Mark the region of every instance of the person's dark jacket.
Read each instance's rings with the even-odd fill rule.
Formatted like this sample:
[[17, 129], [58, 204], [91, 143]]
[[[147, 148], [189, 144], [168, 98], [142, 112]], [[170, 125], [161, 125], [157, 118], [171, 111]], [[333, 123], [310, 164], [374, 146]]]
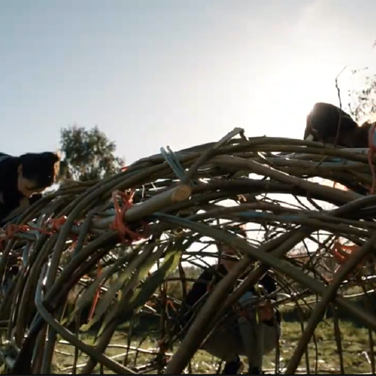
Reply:
[[[209, 268], [204, 271], [194, 283], [191, 289], [187, 294], [183, 302], [184, 310], [188, 309], [193, 306], [203, 297], [210, 288], [210, 286], [214, 287], [219, 281], [222, 278], [227, 274], [227, 270], [221, 263], [216, 269], [212, 268]], [[276, 291], [277, 287], [274, 279], [270, 275], [266, 274], [259, 280], [258, 284], [263, 286], [267, 293], [271, 294]], [[276, 312], [277, 319], [280, 323], [280, 315], [278, 309]], [[256, 295], [255, 288], [252, 286], [249, 291]], [[191, 316], [190, 314], [186, 315], [184, 321], [188, 321]]]
[[[0, 191], [1, 195], [0, 200], [0, 226], [4, 226], [4, 219], [15, 209], [20, 205], [20, 200], [24, 197], [22, 193], [18, 191], [18, 171], [17, 169], [20, 163], [20, 158], [10, 156], [4, 153], [0, 153]], [[40, 194], [35, 194], [29, 198], [28, 197], [29, 205], [31, 205], [43, 196]]]

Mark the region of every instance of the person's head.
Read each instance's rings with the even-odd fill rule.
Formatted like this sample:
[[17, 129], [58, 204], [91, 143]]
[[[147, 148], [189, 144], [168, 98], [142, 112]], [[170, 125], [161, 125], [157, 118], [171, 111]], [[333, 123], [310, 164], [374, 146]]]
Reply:
[[31, 197], [35, 193], [40, 193], [55, 183], [59, 171], [60, 157], [58, 153], [46, 152], [41, 153], [28, 153], [20, 156], [20, 163], [18, 167], [18, 190], [27, 197]]
[[[218, 245], [218, 251], [219, 249], [221, 255], [220, 259], [220, 263], [225, 266], [228, 270], [233, 266], [235, 262], [237, 262], [240, 258], [237, 251], [233, 248], [225, 244], [222, 243]], [[241, 237], [246, 239], [247, 235], [247, 234], [244, 228], [245, 227], [240, 226], [236, 229], [235, 233]]]
[[354, 147], [350, 145], [352, 134], [357, 130], [358, 125], [351, 117], [351, 116], [339, 108], [331, 104], [319, 102], [314, 105], [311, 111], [307, 116], [305, 132], [304, 133], [304, 139], [310, 141], [322, 142], [326, 144], [332, 144], [337, 143], [337, 145], [347, 147]]

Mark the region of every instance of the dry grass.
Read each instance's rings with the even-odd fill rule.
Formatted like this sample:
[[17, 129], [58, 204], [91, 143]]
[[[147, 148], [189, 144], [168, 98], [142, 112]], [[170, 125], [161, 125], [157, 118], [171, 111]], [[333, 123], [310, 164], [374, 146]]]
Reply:
[[[346, 374], [371, 373], [371, 366], [368, 359], [369, 355], [369, 335], [367, 329], [359, 328], [348, 322], [340, 322], [343, 351], [343, 360]], [[309, 352], [310, 373], [340, 373], [339, 358], [337, 347], [334, 336], [333, 323], [330, 319], [320, 323], [315, 333], [317, 348], [317, 356], [316, 354], [314, 341], [310, 341]], [[280, 365], [282, 369], [293, 353], [301, 335], [301, 324], [297, 322], [292, 323], [284, 322], [282, 337], [280, 343]], [[59, 344], [55, 352], [53, 373], [63, 374], [72, 372], [72, 366], [74, 358], [72, 346], [64, 344]], [[217, 359], [203, 351], [198, 351], [191, 363], [191, 373], [210, 374], [216, 373], [219, 364]], [[108, 348], [105, 354], [123, 363], [126, 354], [127, 338], [125, 333], [117, 333], [111, 342], [120, 346]], [[139, 353], [136, 360], [135, 351], [130, 351], [128, 366], [148, 364], [155, 356], [143, 353]], [[131, 345], [148, 351], [157, 349], [157, 341], [149, 338], [140, 346], [140, 339], [133, 340]], [[264, 358], [264, 370], [270, 373], [274, 373], [275, 361], [275, 351]], [[88, 357], [79, 353], [77, 367], [84, 365]], [[306, 373], [306, 366], [304, 356], [299, 367], [299, 373]], [[101, 369], [97, 366], [94, 373], [112, 373], [105, 369]], [[85, 342], [92, 344], [94, 339], [86, 335]], [[147, 373], [156, 374], [158, 370], [154, 370]], [[76, 373], [81, 371], [78, 369]]]

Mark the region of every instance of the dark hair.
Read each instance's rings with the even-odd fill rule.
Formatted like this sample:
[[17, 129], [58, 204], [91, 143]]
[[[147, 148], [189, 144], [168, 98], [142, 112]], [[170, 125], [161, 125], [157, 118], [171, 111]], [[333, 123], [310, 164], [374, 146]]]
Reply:
[[[313, 108], [307, 117], [306, 128], [305, 127], [304, 140], [310, 135], [312, 135], [315, 141], [320, 141], [326, 143], [334, 143], [337, 138], [338, 145], [349, 147], [347, 137], [358, 128], [358, 124], [353, 120], [349, 114], [332, 104], [319, 102], [315, 104]], [[340, 129], [338, 133], [338, 126], [340, 123]], [[337, 137], [337, 132], [338, 134], [338, 140]]]
[[34, 182], [35, 186], [34, 188], [43, 188], [51, 186], [54, 183], [59, 170], [59, 166], [60, 158], [56, 153], [48, 152], [41, 153], [30, 153], [24, 154], [20, 156], [20, 160], [22, 167], [22, 173], [23, 177], [29, 180]]

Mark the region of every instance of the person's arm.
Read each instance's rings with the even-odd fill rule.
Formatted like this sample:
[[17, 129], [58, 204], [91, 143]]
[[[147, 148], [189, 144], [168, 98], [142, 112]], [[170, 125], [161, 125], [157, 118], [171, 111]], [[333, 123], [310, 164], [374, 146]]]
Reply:
[[213, 277], [213, 272], [208, 269], [206, 269], [193, 284], [192, 288], [191, 289], [187, 294], [184, 301], [187, 305], [192, 306], [199, 300], [200, 300], [202, 296], [204, 296], [208, 289], [208, 285], [212, 279]]
[[275, 280], [267, 273], [260, 279], [259, 284], [261, 284], [263, 286], [268, 294], [271, 294], [276, 291], [277, 288]]
[[234, 266], [239, 259], [237, 256], [235, 251], [231, 248], [227, 246], [222, 245], [222, 254], [220, 260], [220, 266], [224, 267], [227, 273], [228, 272], [234, 267]]
[[7, 156], [0, 153], [0, 192], [3, 192], [6, 188], [7, 186], [11, 185], [10, 179], [11, 180], [12, 180], [17, 172], [12, 172], [14, 166], [15, 171], [18, 167], [13, 165], [15, 165], [14, 157]]

